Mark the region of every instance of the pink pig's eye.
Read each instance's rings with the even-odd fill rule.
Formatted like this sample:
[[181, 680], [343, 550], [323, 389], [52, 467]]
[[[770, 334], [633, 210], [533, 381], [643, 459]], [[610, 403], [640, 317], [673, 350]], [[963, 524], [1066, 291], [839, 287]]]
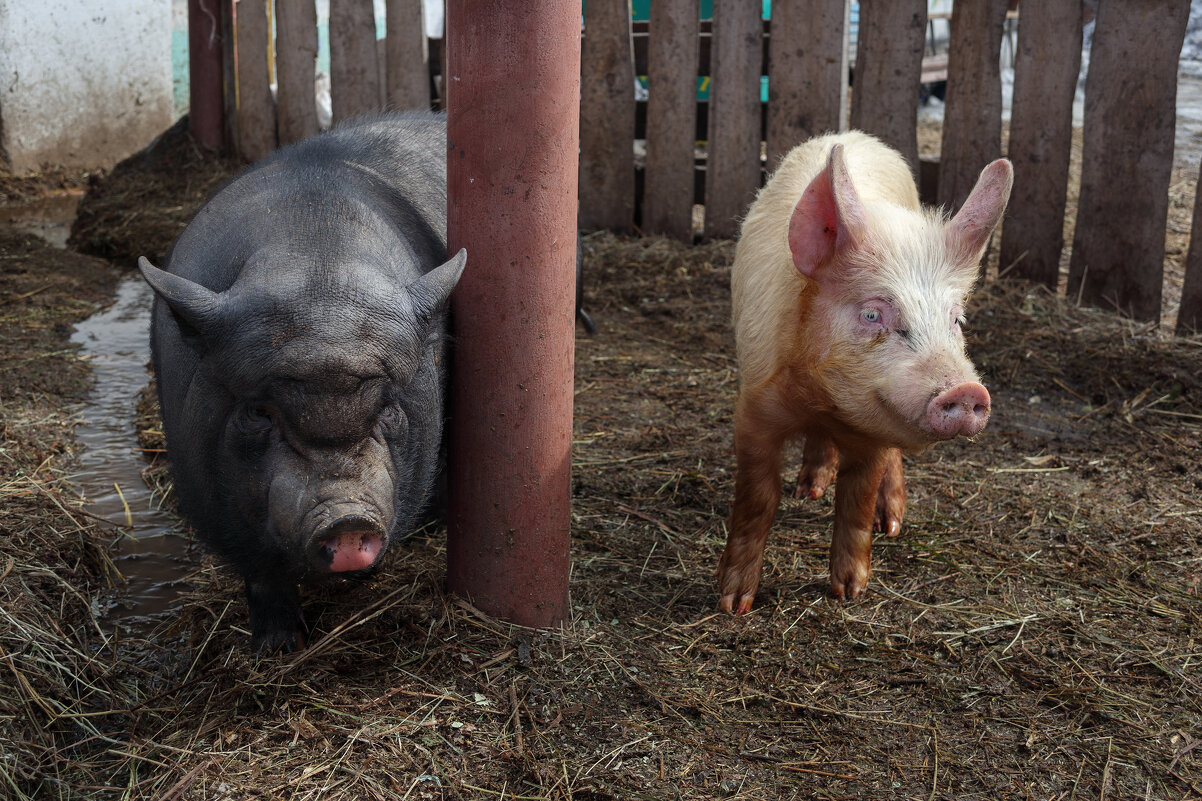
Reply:
[[862, 320], [867, 323], [874, 324], [880, 323], [882, 318], [881, 310], [870, 307], [862, 309], [860, 315]]

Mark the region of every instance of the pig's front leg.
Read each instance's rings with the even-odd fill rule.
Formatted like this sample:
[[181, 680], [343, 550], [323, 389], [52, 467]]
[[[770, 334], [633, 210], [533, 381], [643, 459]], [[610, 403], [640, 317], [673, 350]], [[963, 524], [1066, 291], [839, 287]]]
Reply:
[[885, 468], [881, 480], [877, 497], [874, 521], [874, 531], [880, 532], [889, 537], [895, 537], [899, 534], [906, 507], [906, 492], [901, 450], [892, 448], [887, 451]]
[[883, 449], [850, 459], [843, 455], [835, 501], [835, 517], [830, 559], [831, 589], [835, 599], [853, 599], [863, 594], [871, 571], [872, 532], [880, 483], [890, 459], [889, 450]]
[[285, 578], [281, 580], [247, 576], [245, 582], [253, 644], [258, 653], [263, 654], [282, 652], [287, 653], [306, 648], [305, 634], [306, 628], [301, 611], [298, 589], [296, 583]]
[[761, 576], [763, 555], [767, 537], [780, 501], [784, 444], [789, 432], [780, 428], [778, 421], [782, 418], [773, 392], [752, 390], [740, 394], [735, 417], [736, 483], [734, 503], [729, 521], [727, 541], [718, 569], [720, 605], [723, 610], [743, 614], [751, 609]]
[[822, 497], [836, 477], [838, 469], [838, 451], [833, 441], [826, 435], [819, 433], [807, 433], [803, 453], [803, 463], [797, 478], [794, 497], [800, 499], [804, 498], [815, 499]]

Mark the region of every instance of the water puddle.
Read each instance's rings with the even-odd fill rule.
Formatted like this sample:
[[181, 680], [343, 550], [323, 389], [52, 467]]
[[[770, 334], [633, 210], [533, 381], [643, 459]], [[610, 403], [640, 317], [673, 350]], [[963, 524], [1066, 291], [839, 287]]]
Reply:
[[89, 502], [88, 511], [109, 521], [126, 533], [113, 560], [126, 579], [113, 607], [105, 612], [103, 620], [129, 633], [142, 634], [173, 605], [180, 581], [195, 568], [196, 560], [189, 552], [189, 540], [178, 530], [176, 518], [164, 510], [141, 476], [146, 463], [138, 451], [134, 421], [136, 398], [148, 381], [149, 325], [153, 293], [137, 274], [121, 280], [113, 306], [80, 323], [71, 338], [91, 362], [95, 383], [81, 415], [84, 421], [74, 431], [84, 447], [72, 482]]

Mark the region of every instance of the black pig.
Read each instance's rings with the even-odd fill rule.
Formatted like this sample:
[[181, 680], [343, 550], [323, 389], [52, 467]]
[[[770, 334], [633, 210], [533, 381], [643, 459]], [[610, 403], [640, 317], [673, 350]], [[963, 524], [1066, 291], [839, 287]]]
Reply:
[[261, 651], [304, 648], [305, 628], [299, 605], [298, 583], [335, 574], [355, 575], [374, 567], [390, 543], [411, 531], [427, 506], [441, 463], [447, 347], [445, 305], [465, 266], [464, 250], [446, 262], [445, 119], [434, 114], [402, 114], [366, 118], [290, 147], [249, 169], [209, 201], [178, 238], [163, 271], [140, 259], [141, 273], [155, 291], [152, 350], [173, 476], [182, 512], [204, 542], [238, 569], [245, 579], [253, 641]]

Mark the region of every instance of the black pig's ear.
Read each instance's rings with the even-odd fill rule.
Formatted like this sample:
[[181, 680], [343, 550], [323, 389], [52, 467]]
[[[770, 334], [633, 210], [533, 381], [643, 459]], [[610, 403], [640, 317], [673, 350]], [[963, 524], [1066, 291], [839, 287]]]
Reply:
[[413, 303], [414, 310], [424, 329], [432, 316], [444, 307], [462, 274], [466, 263], [466, 250], [461, 248], [450, 260], [427, 273], [406, 288]]
[[144, 257], [139, 257], [138, 266], [145, 280], [162, 300], [185, 322], [203, 336], [213, 333], [221, 318], [222, 304], [220, 296], [207, 288], [180, 276], [162, 270], [154, 266]]

